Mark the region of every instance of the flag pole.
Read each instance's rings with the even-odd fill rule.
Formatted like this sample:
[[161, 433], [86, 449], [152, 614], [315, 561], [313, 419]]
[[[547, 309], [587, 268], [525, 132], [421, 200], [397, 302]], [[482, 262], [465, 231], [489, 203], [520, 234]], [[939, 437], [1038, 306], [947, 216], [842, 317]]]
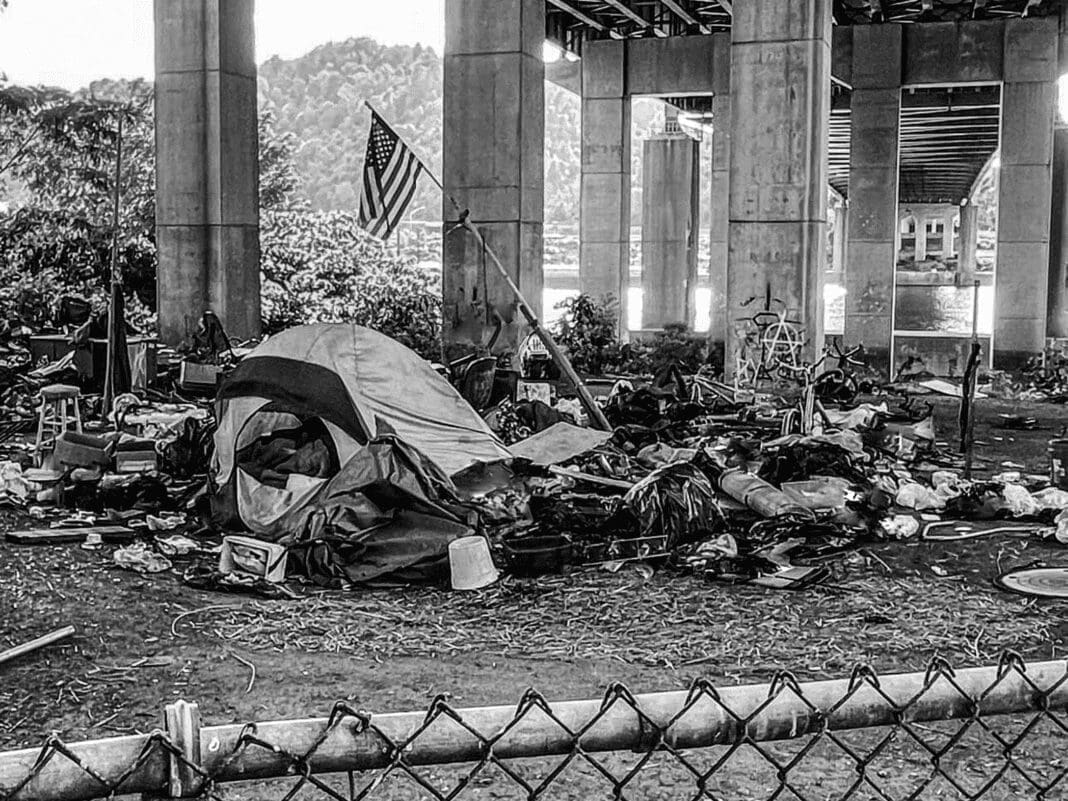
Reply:
[[[613, 431], [612, 426], [582, 380], [550, 334], [544, 328], [519, 288], [494, 252], [486, 242], [476, 224], [471, 221], [469, 210], [462, 208], [455, 198], [446, 191], [442, 183], [432, 171], [416, 156], [419, 165], [449, 200], [459, 215], [458, 224], [470, 232], [474, 237], [480, 248], [490, 257], [500, 276], [508, 286], [529, 326], [542, 342], [558, 366], [567, 378], [575, 387], [579, 398], [596, 427], [606, 431]], [[396, 135], [369, 102], [365, 101], [365, 105], [382, 123], [392, 134]]]

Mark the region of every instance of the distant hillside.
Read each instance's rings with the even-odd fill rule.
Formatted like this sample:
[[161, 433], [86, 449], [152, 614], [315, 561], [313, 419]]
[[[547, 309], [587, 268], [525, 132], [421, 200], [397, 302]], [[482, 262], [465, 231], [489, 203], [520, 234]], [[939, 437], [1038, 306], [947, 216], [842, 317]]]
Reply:
[[[354, 210], [358, 205], [361, 170], [369, 122], [365, 101], [369, 101], [426, 162], [441, 175], [442, 59], [431, 49], [420, 46], [384, 46], [368, 37], [324, 44], [303, 56], [289, 61], [274, 57], [259, 67], [260, 101], [274, 107], [279, 131], [293, 133], [298, 140], [297, 169], [303, 181], [303, 192], [315, 209]], [[546, 88], [546, 166], [546, 221], [572, 224], [578, 217], [580, 114], [579, 97], [549, 83]], [[436, 220], [440, 218], [440, 192], [425, 180], [412, 208], [415, 219]], [[656, 104], [636, 104], [634, 115], [635, 130], [648, 130], [656, 114]]]

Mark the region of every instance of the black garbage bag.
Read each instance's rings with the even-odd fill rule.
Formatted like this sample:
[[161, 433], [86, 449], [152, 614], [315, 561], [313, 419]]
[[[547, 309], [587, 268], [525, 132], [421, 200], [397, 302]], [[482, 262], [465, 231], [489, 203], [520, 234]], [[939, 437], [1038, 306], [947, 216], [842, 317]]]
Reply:
[[214, 445], [215, 423], [210, 419], [200, 420], [188, 417], [182, 424], [178, 437], [163, 448], [161, 469], [166, 473], [180, 479], [188, 479], [207, 472]]
[[817, 475], [834, 476], [846, 479], [852, 482], [865, 483], [866, 479], [863, 470], [857, 466], [854, 455], [844, 448], [829, 442], [801, 441], [782, 446], [764, 463], [759, 472], [759, 476], [770, 483], [780, 486], [785, 482], [805, 480]]
[[677, 462], [665, 465], [651, 473], [627, 492], [624, 502], [639, 522], [643, 536], [664, 535], [667, 539], [666, 546], [670, 549], [712, 531], [724, 517], [716, 499], [716, 492], [710, 480], [698, 466], [689, 462]]

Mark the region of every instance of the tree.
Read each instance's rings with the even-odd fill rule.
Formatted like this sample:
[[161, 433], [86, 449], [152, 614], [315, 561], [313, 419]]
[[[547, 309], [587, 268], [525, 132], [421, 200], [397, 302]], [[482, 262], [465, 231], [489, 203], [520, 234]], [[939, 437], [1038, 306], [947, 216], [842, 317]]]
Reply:
[[[122, 214], [119, 232], [119, 258], [126, 286], [147, 310], [154, 309], [156, 276], [154, 140], [151, 87], [143, 81], [123, 82], [103, 81], [76, 95], [61, 91], [4, 87], [0, 100], [0, 164], [9, 163], [9, 173], [26, 195], [16, 209], [0, 217], [0, 313], [42, 326], [51, 322], [59, 296], [74, 293], [89, 298], [98, 311], [103, 311], [108, 275], [118, 118], [123, 118]], [[360, 229], [352, 214], [311, 212], [302, 194], [294, 160], [297, 148], [294, 134], [277, 129], [273, 110], [268, 105], [258, 120], [264, 324], [271, 331], [305, 322], [348, 321], [374, 327], [433, 359], [439, 355], [440, 303], [437, 275], [421, 271], [412, 259], [398, 257]]]
[[119, 180], [123, 200], [119, 225], [119, 254], [126, 285], [140, 301], [153, 303], [155, 277], [153, 139], [151, 119], [151, 89], [142, 81], [107, 86], [109, 91], [99, 96], [94, 88], [77, 94], [50, 88], [0, 87], [0, 168], [8, 186], [16, 186], [17, 208], [0, 217], [0, 300], [5, 314], [18, 316], [35, 325], [48, 324], [58, 297], [71, 291], [87, 297], [100, 309], [108, 279], [113, 225], [112, 214], [119, 121], [123, 124], [124, 167]]
[[441, 311], [439, 273], [421, 270], [412, 258], [397, 257], [383, 243], [360, 228], [354, 215], [343, 212], [268, 211], [261, 214], [261, 263], [263, 282], [262, 305], [265, 330], [269, 333], [299, 324], [323, 322], [351, 322], [369, 327], [394, 338], [429, 359], [440, 358], [439, 340]]
[[269, 105], [260, 112], [258, 125], [259, 141], [259, 206], [261, 211], [294, 210], [307, 208], [307, 201], [299, 194], [300, 180], [294, 165], [294, 155], [296, 151], [296, 136], [292, 133], [278, 131], [274, 109]]

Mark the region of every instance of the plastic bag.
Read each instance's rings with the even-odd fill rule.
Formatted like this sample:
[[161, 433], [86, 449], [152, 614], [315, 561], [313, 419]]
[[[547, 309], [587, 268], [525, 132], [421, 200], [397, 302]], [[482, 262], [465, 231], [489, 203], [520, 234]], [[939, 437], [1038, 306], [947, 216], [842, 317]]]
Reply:
[[1004, 508], [1008, 509], [1012, 515], [1018, 517], [1036, 514], [1041, 509], [1040, 505], [1025, 487], [1015, 484], [1007, 484], [1003, 491], [1003, 498]]
[[919, 511], [930, 510], [939, 510], [945, 507], [945, 501], [940, 495], [930, 488], [915, 482], [904, 482], [899, 488], [895, 500], [897, 505]]

